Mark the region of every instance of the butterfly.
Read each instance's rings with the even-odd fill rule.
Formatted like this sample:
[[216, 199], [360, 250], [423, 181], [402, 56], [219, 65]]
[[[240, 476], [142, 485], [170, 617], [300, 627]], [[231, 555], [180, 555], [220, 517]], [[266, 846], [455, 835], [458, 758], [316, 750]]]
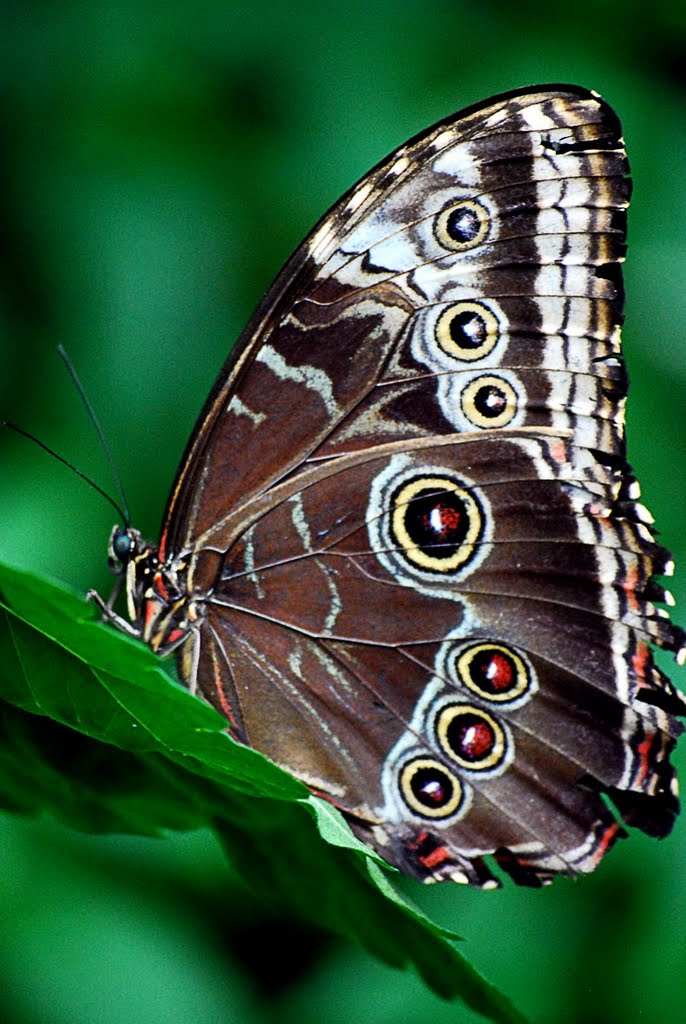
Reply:
[[95, 596], [107, 617], [163, 655], [175, 652], [181, 679], [225, 716], [231, 736], [269, 756], [342, 811], [354, 833], [402, 871], [425, 881], [449, 879], [486, 888], [498, 885], [497, 867], [523, 885], [593, 870], [629, 823], [658, 838], [669, 833], [678, 810], [675, 772], [669, 761], [686, 703], [652, 659], [655, 645], [684, 658], [686, 636], [658, 606], [671, 598], [654, 577], [672, 574], [672, 558], [656, 542], [625, 456], [624, 415], [627, 381], [621, 354], [622, 282], [630, 182], [619, 120], [599, 95], [578, 87], [540, 86], [504, 94], [448, 117], [402, 146], [365, 176], [324, 216], [277, 277], [222, 369], [191, 435], [167, 503], [158, 545], [149, 544], [128, 524], [114, 527], [109, 545], [112, 564], [125, 577], [130, 624]]

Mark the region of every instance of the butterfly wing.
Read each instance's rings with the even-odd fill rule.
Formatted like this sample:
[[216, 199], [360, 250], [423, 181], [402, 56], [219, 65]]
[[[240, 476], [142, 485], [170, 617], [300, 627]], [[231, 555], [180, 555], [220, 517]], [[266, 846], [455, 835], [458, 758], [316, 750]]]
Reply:
[[669, 831], [677, 808], [670, 757], [682, 701], [653, 663], [650, 643], [678, 651], [684, 635], [654, 608], [664, 594], [652, 578], [671, 569], [668, 556], [654, 542], [624, 457], [623, 407], [627, 387], [620, 355], [621, 278], [629, 184], [619, 124], [603, 100], [583, 90], [544, 88], [508, 95], [446, 120], [398, 150], [352, 189], [318, 225], [275, 282], [213, 389], [185, 455], [165, 516], [159, 555], [185, 559], [198, 621], [180, 655], [181, 674], [225, 714], [236, 737], [267, 753], [345, 811], [356, 831], [401, 869], [428, 880], [449, 877], [486, 886], [495, 882], [482, 857], [492, 852], [517, 881], [536, 884], [556, 874], [591, 870], [622, 830], [601, 795], [610, 794], [623, 819], [659, 836]]

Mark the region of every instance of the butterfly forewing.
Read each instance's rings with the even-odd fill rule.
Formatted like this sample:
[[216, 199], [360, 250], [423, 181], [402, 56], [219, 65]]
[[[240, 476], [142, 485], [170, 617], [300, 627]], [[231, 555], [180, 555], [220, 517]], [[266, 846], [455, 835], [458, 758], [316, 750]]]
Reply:
[[[491, 395], [490, 406], [510, 405], [496, 426], [529, 422], [549, 424], [560, 406], [557, 425], [566, 427], [578, 389], [581, 415], [610, 418], [604, 398], [587, 378], [603, 380], [614, 371], [592, 361], [615, 354], [620, 347], [614, 329], [622, 314], [616, 275], [594, 273], [624, 254], [624, 212], [629, 196], [628, 168], [616, 116], [592, 94], [535, 90], [489, 103], [466, 116], [449, 118], [393, 154], [349, 192], [318, 225], [282, 272], [244, 333], [202, 415], [172, 494], [165, 524], [170, 543], [177, 548], [216, 524], [218, 510], [244, 503], [323, 447], [323, 454], [386, 440], [493, 426], [488, 394], [481, 395], [476, 380], [487, 369], [500, 369], [500, 394]], [[511, 368], [524, 365], [539, 370], [538, 385], [529, 403]], [[250, 444], [251, 461], [233, 474], [234, 451]], [[621, 423], [605, 441], [616, 446]]]
[[[344, 811], [356, 832], [402, 870], [427, 880], [449, 877], [479, 885], [495, 884], [482, 856], [492, 854], [517, 881], [536, 885], [556, 874], [591, 870], [622, 831], [602, 794], [610, 794], [623, 819], [659, 836], [669, 831], [677, 806], [669, 754], [680, 729], [681, 698], [652, 663], [651, 643], [679, 651], [684, 635], [652, 604], [665, 596], [652, 577], [671, 569], [668, 556], [654, 541], [624, 457], [625, 374], [620, 353], [621, 273], [630, 182], [619, 122], [605, 102], [583, 89], [544, 87], [506, 95], [445, 120], [399, 149], [358, 183], [319, 223], [278, 277], [218, 379], [188, 445], [164, 516], [154, 621], [165, 611], [164, 628], [146, 638], [160, 651], [179, 645], [182, 676], [226, 715], [233, 736], [271, 756]], [[167, 593], [179, 599], [169, 615]]]

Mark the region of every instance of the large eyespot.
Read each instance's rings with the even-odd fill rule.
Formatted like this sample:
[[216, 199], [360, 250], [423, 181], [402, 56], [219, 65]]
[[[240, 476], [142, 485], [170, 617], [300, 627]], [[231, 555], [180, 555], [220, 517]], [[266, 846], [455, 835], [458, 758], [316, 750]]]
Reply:
[[392, 500], [391, 533], [394, 542], [409, 561], [424, 570], [439, 573], [454, 572], [471, 560], [483, 531], [484, 519], [482, 511], [476, 499], [450, 476], [418, 476], [406, 482], [395, 493]]
[[485, 701], [502, 705], [511, 705], [515, 702], [522, 703], [522, 698], [529, 698], [537, 687], [533, 671], [528, 662], [513, 649], [500, 644], [486, 642], [457, 647], [449, 657], [450, 675], [457, 682]]
[[452, 817], [466, 806], [466, 795], [464, 787], [456, 775], [438, 761], [428, 756], [419, 756], [407, 761], [400, 770], [398, 779], [401, 796], [406, 804], [415, 814], [428, 819], [441, 819]]
[[436, 716], [434, 728], [439, 745], [446, 755], [461, 768], [474, 772], [493, 774], [503, 769], [510, 758], [510, 742], [503, 726], [491, 715], [475, 706], [460, 704], [448, 704], [441, 707]]
[[489, 233], [491, 222], [489, 213], [485, 206], [474, 200], [462, 200], [449, 206], [438, 215], [435, 226], [435, 234], [440, 244], [453, 251], [462, 251], [470, 249], [483, 242]]
[[436, 340], [441, 350], [446, 354], [459, 360], [470, 361], [480, 360], [490, 354], [501, 336], [500, 325], [496, 316], [486, 305], [478, 302], [457, 302], [447, 307], [438, 319], [436, 326]]
[[460, 397], [460, 403], [463, 414], [467, 420], [475, 426], [482, 428], [497, 428], [506, 426], [512, 422], [517, 413], [519, 405], [519, 397], [510, 381], [498, 375], [492, 374], [485, 374], [472, 379], [464, 388]]
[[417, 455], [395, 454], [371, 481], [366, 516], [370, 550], [378, 561], [396, 582], [432, 596], [437, 594], [466, 608], [467, 598], [453, 583], [472, 574], [491, 554], [493, 539], [493, 519], [487, 492], [472, 482], [457, 475], [453, 468], [431, 462], [421, 463]]

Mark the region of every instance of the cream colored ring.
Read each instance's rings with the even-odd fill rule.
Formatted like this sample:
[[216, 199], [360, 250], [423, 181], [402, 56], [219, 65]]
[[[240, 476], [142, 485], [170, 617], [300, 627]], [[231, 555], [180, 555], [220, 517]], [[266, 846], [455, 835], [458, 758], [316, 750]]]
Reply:
[[[425, 570], [443, 573], [453, 572], [465, 565], [474, 555], [475, 546], [483, 530], [483, 513], [475, 498], [449, 477], [436, 477], [417, 477], [407, 483], [395, 494], [391, 523], [392, 537], [401, 549], [405, 557], [414, 564]], [[463, 505], [468, 519], [468, 525], [466, 534], [456, 550], [450, 555], [443, 557], [427, 554], [410, 535], [406, 523], [406, 516], [411, 503], [421, 492], [435, 490], [439, 497], [441, 492], [450, 492], [456, 495]]]
[[[436, 718], [435, 729], [437, 739], [444, 753], [460, 767], [471, 772], [491, 771], [499, 766], [505, 761], [508, 751], [508, 743], [505, 731], [498, 721], [484, 710], [474, 705], [458, 704], [450, 704], [442, 707]], [[493, 734], [493, 743], [488, 753], [477, 761], [465, 758], [451, 745], [448, 730], [454, 721], [465, 715], [472, 715], [484, 721]]]
[[[454, 667], [458, 682], [479, 697], [489, 702], [505, 704], [520, 698], [530, 690], [532, 678], [530, 670], [521, 657], [511, 649], [499, 644], [491, 643], [484, 643], [471, 646], [463, 650], [455, 660]], [[475, 682], [470, 670], [472, 663], [477, 656], [483, 652], [501, 654], [514, 666], [514, 682], [509, 688], [500, 692], [484, 689]]]
[[[460, 780], [448, 769], [438, 761], [428, 757], [417, 757], [403, 765], [399, 777], [400, 791], [405, 802], [412, 811], [423, 817], [433, 819], [443, 819], [453, 816], [461, 807], [464, 801], [464, 791]], [[412, 781], [416, 773], [421, 770], [439, 772], [443, 775], [452, 788], [452, 793], [449, 800], [443, 806], [428, 806], [419, 800], [412, 789]]]
[[[482, 243], [488, 235], [491, 225], [491, 218], [489, 212], [484, 205], [474, 200], [462, 200], [444, 209], [437, 217], [435, 227], [435, 232], [438, 242], [449, 250], [461, 252], [471, 249]], [[449, 230], [450, 218], [457, 212], [471, 213], [475, 216], [477, 227], [473, 236], [464, 240], [460, 240], [453, 237]]]
[[[501, 376], [490, 374], [485, 374], [474, 378], [465, 386], [460, 395], [460, 403], [463, 414], [467, 420], [475, 426], [486, 429], [492, 429], [506, 426], [511, 423], [517, 413], [519, 404], [519, 396], [510, 382]], [[490, 417], [484, 415], [476, 406], [477, 396], [481, 388], [492, 387], [498, 389], [504, 396], [505, 404], [501, 412], [497, 415]]]
[[[501, 328], [497, 316], [486, 306], [478, 302], [466, 301], [453, 304], [442, 312], [436, 323], [436, 340], [442, 352], [461, 361], [471, 362], [479, 360], [489, 355], [495, 347], [501, 335]], [[472, 313], [474, 321], [480, 321], [483, 326], [483, 342], [473, 347], [461, 346], [451, 333], [451, 327], [457, 316]]]

